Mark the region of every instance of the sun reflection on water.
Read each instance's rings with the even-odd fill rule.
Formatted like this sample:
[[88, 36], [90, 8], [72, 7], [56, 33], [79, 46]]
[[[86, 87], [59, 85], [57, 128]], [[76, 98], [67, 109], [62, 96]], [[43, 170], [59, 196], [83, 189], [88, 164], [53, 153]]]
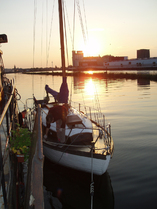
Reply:
[[85, 84], [85, 89], [84, 87], [85, 91], [85, 95], [86, 94], [90, 96], [92, 96], [92, 98], [91, 98], [92, 100], [95, 94], [95, 88], [93, 80], [91, 78], [88, 80], [87, 81]]
[[88, 74], [93, 74], [93, 71], [88, 71]]

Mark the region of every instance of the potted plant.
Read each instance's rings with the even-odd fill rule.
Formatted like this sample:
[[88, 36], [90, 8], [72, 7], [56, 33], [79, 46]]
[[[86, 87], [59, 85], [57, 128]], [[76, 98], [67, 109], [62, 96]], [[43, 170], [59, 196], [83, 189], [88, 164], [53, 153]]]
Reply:
[[21, 128], [19, 124], [17, 124], [17, 128], [14, 130], [12, 130], [12, 137], [10, 139], [10, 145], [12, 152], [16, 154], [16, 155], [19, 159], [17, 160], [22, 161], [22, 156], [25, 162], [29, 157], [29, 152], [31, 144], [31, 135], [30, 131], [26, 128]]

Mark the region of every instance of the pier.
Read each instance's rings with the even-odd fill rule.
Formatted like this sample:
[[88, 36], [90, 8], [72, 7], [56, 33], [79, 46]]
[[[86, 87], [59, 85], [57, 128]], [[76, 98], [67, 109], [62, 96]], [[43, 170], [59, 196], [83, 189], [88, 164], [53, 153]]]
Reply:
[[[39, 208], [44, 209], [44, 202], [43, 179], [43, 163], [44, 159], [42, 145], [42, 133], [41, 122], [40, 107], [38, 107], [33, 130], [31, 136], [31, 144], [29, 158], [27, 161], [18, 161], [18, 156], [12, 152], [10, 145], [10, 138], [12, 135], [12, 130], [15, 130], [17, 122], [19, 124], [19, 114], [17, 104], [17, 91], [10, 81], [6, 80], [4, 88], [4, 97], [2, 101], [1, 107], [0, 128], [0, 181], [0, 208], [9, 209], [20, 209], [22, 208], [27, 209], [31, 207]], [[24, 127], [29, 130], [31, 126]]]

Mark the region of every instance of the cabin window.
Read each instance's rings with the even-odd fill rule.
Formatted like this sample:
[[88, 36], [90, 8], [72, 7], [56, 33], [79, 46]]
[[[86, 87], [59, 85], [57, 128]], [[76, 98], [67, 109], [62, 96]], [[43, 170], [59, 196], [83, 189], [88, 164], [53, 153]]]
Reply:
[[68, 128], [71, 129], [75, 128], [84, 129], [85, 127], [82, 123], [80, 124], [67, 124]]
[[75, 128], [83, 128], [86, 127], [82, 124], [75, 124]]

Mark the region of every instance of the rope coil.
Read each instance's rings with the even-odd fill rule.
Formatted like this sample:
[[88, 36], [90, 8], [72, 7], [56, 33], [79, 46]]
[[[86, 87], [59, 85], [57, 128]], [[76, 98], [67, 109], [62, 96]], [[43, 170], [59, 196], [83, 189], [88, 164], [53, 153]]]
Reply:
[[90, 187], [90, 195], [93, 196], [94, 196], [94, 182], [91, 182]]

